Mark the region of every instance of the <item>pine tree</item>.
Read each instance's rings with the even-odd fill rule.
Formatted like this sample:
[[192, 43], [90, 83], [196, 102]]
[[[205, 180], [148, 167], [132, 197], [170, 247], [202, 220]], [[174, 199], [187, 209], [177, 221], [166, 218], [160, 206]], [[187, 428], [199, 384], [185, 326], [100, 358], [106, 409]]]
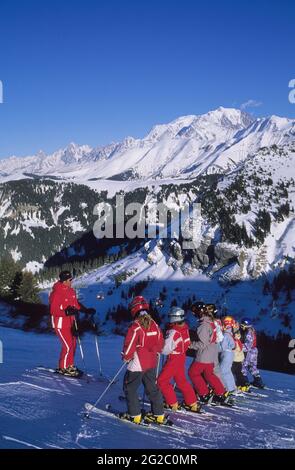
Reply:
[[5, 255], [0, 261], [0, 296], [6, 297], [11, 295], [11, 288], [17, 273], [20, 269], [17, 263], [13, 259], [10, 255]]
[[23, 274], [21, 270], [20, 270], [17, 272], [16, 273], [12, 283], [10, 287], [10, 292], [13, 299], [17, 300], [19, 297], [18, 290], [21, 283], [22, 282]]
[[22, 301], [27, 302], [36, 303], [40, 303], [40, 300], [38, 294], [39, 290], [37, 286], [37, 282], [35, 276], [30, 272], [25, 271], [22, 273], [22, 277], [19, 285], [17, 289], [17, 295]]

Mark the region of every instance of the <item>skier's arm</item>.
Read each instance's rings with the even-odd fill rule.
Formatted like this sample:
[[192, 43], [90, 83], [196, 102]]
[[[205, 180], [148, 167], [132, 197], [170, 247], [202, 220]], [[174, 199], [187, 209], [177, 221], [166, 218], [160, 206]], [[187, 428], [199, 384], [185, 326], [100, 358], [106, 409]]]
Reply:
[[219, 344], [219, 351], [221, 352], [226, 350], [226, 336], [225, 333], [223, 339]]
[[157, 353], [161, 353], [162, 350], [164, 346], [164, 339], [162, 331], [158, 326], [158, 344]]
[[56, 316], [62, 316], [63, 314], [63, 310], [62, 299], [60, 295], [59, 296], [57, 292], [52, 292], [50, 296], [50, 309], [51, 315]]
[[246, 336], [245, 341], [243, 348], [243, 351], [246, 352], [250, 351], [252, 349], [254, 340], [254, 337], [251, 331], [249, 331]]
[[74, 291], [73, 301], [71, 302], [73, 307], [74, 307], [78, 310], [80, 310], [81, 305], [80, 304], [78, 301], [77, 297], [75, 292]]
[[140, 329], [140, 327], [133, 328], [135, 326], [131, 326], [128, 331], [125, 339], [124, 344], [122, 355], [122, 357], [124, 361], [128, 361], [132, 359], [136, 350], [138, 338], [138, 333]]

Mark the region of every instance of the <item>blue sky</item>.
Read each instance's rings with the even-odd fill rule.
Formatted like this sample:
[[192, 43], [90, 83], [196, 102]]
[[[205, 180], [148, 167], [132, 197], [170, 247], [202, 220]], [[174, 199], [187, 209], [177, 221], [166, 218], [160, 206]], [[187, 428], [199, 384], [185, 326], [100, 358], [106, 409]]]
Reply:
[[295, 118], [295, 105], [288, 102], [288, 82], [295, 77], [294, 32], [295, 2], [290, 0], [270, 1], [194, 0], [25, 0], [0, 0], [0, 79], [3, 83], [4, 103], [0, 105], [0, 158], [11, 155], [30, 155], [42, 149], [48, 153], [71, 142], [86, 143], [94, 146], [120, 140], [126, 136], [143, 137], [155, 123], [169, 122], [180, 115], [204, 113], [219, 106], [238, 107], [251, 100], [262, 104], [246, 109], [257, 115], [277, 114]]

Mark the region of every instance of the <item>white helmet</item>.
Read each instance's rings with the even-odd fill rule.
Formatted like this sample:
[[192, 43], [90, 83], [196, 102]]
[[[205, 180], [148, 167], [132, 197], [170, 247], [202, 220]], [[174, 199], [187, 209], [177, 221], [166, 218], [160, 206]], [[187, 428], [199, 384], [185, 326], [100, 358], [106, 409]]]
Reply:
[[168, 316], [170, 323], [179, 322], [180, 322], [184, 321], [185, 315], [185, 314], [184, 310], [179, 307], [175, 306], [174, 307], [173, 306], [168, 314]]

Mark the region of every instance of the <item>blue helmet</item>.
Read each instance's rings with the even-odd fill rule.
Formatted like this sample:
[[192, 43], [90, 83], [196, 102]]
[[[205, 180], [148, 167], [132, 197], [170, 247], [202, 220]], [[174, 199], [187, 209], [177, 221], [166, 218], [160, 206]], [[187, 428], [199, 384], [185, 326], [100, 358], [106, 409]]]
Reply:
[[248, 328], [253, 326], [252, 321], [249, 317], [244, 317], [241, 321], [241, 323], [240, 321], [241, 326]]

